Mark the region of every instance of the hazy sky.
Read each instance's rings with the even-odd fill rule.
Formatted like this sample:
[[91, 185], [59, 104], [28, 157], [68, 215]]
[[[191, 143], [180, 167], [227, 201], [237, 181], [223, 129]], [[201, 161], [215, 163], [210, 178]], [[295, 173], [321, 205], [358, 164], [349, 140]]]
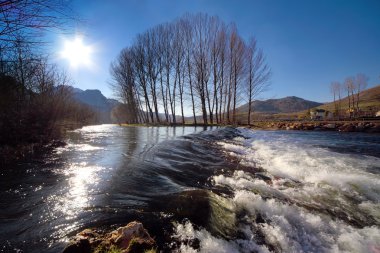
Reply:
[[[374, 86], [380, 83], [380, 0], [351, 1], [347, 0], [307, 1], [272, 0], [252, 1], [191, 0], [164, 1], [154, 0], [150, 1], [136, 0], [127, 1], [109, 0], [76, 0], [73, 6], [78, 15], [86, 21], [76, 28], [76, 32], [85, 35], [84, 43], [92, 46], [93, 50], [92, 56], [93, 66], [71, 69], [65, 60], [59, 60], [60, 64], [66, 68], [75, 82], [75, 86], [82, 89], [100, 89], [105, 96], [113, 97], [108, 84], [111, 78], [109, 74], [109, 64], [115, 59], [122, 48], [130, 45], [136, 35], [157, 24], [170, 21], [188, 12], [193, 13], [202, 12], [218, 16], [227, 23], [235, 22], [240, 33], [245, 39], [254, 34], [263, 49], [273, 73], [270, 90], [262, 94], [261, 98], [279, 98], [292, 95], [315, 101], [324, 102], [332, 100], [328, 85], [333, 81], [343, 81], [348, 76], [363, 73], [370, 77], [369, 86]], [[72, 39], [74, 35], [57, 36], [54, 45], [54, 50], [58, 51], [62, 50], [64, 39]]]

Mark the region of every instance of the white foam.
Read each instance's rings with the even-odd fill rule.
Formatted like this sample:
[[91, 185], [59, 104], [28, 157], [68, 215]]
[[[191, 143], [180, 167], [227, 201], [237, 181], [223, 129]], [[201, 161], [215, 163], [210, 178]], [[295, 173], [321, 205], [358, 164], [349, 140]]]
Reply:
[[251, 131], [245, 130], [240, 130], [248, 137], [250, 133], [251, 138], [243, 140], [239, 139], [235, 139], [235, 144], [218, 142], [226, 152], [240, 159], [242, 164], [249, 166], [259, 166], [274, 176], [314, 185], [327, 184], [335, 188], [343, 191], [347, 194], [353, 197], [365, 198], [373, 201], [380, 202], [380, 175], [367, 172], [367, 168], [378, 166], [380, 162], [379, 158], [364, 156], [359, 158], [349, 155], [332, 152], [326, 149], [310, 146], [283, 137], [276, 139], [267, 137], [263, 138]]
[[[215, 253], [213, 252], [227, 253], [250, 252], [254, 251], [260, 253], [269, 253], [268, 249], [264, 246], [257, 245], [253, 240], [243, 240], [229, 241], [219, 238], [212, 236], [207, 230], [203, 229], [195, 230], [191, 222], [187, 222], [184, 224], [175, 224], [175, 234], [172, 236], [177, 240], [182, 241], [179, 250], [180, 252], [187, 253], [199, 252], [204, 253]], [[188, 245], [184, 243], [196, 238], [200, 241], [199, 249], [195, 249]]]
[[[247, 237], [252, 236], [259, 230], [265, 238], [265, 242], [283, 252], [380, 252], [380, 231], [379, 227], [380, 213], [380, 175], [368, 172], [369, 168], [378, 166], [380, 159], [366, 156], [355, 156], [333, 152], [327, 149], [311, 145], [302, 140], [295, 139], [291, 136], [262, 132], [258, 132], [242, 129], [241, 131], [245, 138], [237, 138], [232, 141], [218, 143], [226, 153], [237, 158], [243, 165], [254, 167], [258, 165], [271, 180], [269, 183], [251, 173], [236, 170], [231, 176], [221, 175], [215, 176], [211, 179], [215, 185], [227, 186], [235, 192], [233, 200], [238, 210], [244, 210], [248, 212], [248, 219], [252, 221], [250, 226], [245, 226], [242, 230]], [[344, 219], [327, 214], [325, 210], [332, 212], [341, 212], [348, 215], [346, 219], [357, 219], [366, 223], [364, 228], [354, 227]], [[254, 219], [258, 214], [266, 221], [257, 225]]]

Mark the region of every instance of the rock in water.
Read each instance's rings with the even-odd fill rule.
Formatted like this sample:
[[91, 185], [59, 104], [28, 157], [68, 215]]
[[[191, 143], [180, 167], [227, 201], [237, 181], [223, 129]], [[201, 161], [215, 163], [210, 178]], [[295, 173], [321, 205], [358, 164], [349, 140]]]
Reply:
[[90, 229], [86, 229], [79, 233], [73, 238], [68, 246], [64, 249], [63, 253], [80, 253], [103, 252], [107, 252], [112, 249], [117, 249], [124, 253], [135, 253], [144, 252], [152, 249], [156, 246], [155, 241], [149, 234], [147, 230], [144, 228], [142, 223], [134, 221], [126, 225], [104, 235], [102, 235]]
[[[145, 248], [145, 250], [151, 249], [154, 246], [155, 242], [150, 236], [147, 230], [144, 228], [142, 223], [136, 221], [132, 221], [127, 226], [121, 227], [116, 230], [111, 232], [110, 235], [109, 241], [117, 246], [121, 249], [126, 249], [126, 252], [137, 252], [136, 249], [139, 248]], [[135, 250], [132, 249], [135, 248]]]
[[326, 129], [333, 130], [337, 127], [336, 126], [334, 123], [331, 123], [324, 125], [325, 130]]
[[92, 251], [90, 243], [88, 239], [84, 238], [76, 238], [76, 240], [71, 242], [64, 250], [63, 253], [91, 253]]

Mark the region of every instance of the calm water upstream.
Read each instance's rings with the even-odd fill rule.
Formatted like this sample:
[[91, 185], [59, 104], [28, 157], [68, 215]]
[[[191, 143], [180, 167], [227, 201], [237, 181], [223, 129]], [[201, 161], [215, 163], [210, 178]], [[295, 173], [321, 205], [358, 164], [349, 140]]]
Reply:
[[61, 252], [65, 246], [69, 237], [84, 229], [93, 227], [107, 231], [135, 220], [141, 221], [157, 241], [161, 250], [181, 252], [234, 252], [380, 252], [380, 135], [355, 133], [284, 131], [254, 131], [241, 128], [221, 128], [207, 129], [191, 127], [121, 127], [113, 125], [102, 125], [85, 127], [67, 134], [67, 145], [40, 159], [0, 171], [0, 252]]

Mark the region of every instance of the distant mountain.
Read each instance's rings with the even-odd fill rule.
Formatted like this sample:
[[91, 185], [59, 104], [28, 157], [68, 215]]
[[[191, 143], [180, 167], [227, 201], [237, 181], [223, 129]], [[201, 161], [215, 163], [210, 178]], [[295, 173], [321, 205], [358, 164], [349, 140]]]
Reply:
[[92, 109], [98, 113], [99, 121], [102, 123], [110, 123], [112, 122], [111, 117], [111, 112], [113, 108], [119, 104], [121, 103], [114, 99], [109, 99], [104, 96], [100, 91], [96, 89], [92, 90], [93, 89], [82, 90], [74, 87], [73, 91], [74, 95], [74, 98], [78, 101], [91, 107]]
[[[364, 115], [373, 116], [380, 110], [380, 85], [376, 86], [360, 92], [359, 97], [359, 107]], [[292, 112], [290, 109], [289, 112], [281, 112], [277, 114], [273, 114], [267, 113], [264, 118], [272, 118], [283, 119], [298, 118], [307, 114], [308, 109], [323, 109], [331, 112], [335, 111], [335, 107], [334, 102], [327, 102], [329, 103], [320, 104], [314, 107], [312, 103], [308, 104], [313, 108], [308, 107]], [[335, 102], [341, 106], [341, 110], [346, 111], [349, 107], [349, 101], [347, 97], [344, 97], [344, 91], [342, 91], [341, 94], [343, 98], [339, 101]], [[357, 98], [357, 95], [355, 95], [355, 102]], [[245, 107], [248, 109], [248, 106]]]
[[106, 97], [98, 90], [89, 90], [89, 89], [84, 91], [79, 89], [75, 89], [74, 92], [74, 98], [81, 102], [101, 111], [108, 111], [110, 108], [110, 104]]
[[[260, 100], [255, 100], [252, 104], [252, 112], [259, 113], [273, 114], [278, 113], [289, 113], [301, 111], [305, 110], [322, 105], [322, 103], [306, 100], [298, 97], [292, 96], [278, 99], [270, 99], [262, 101]], [[238, 108], [240, 113], [244, 113], [248, 112], [248, 103]]]

